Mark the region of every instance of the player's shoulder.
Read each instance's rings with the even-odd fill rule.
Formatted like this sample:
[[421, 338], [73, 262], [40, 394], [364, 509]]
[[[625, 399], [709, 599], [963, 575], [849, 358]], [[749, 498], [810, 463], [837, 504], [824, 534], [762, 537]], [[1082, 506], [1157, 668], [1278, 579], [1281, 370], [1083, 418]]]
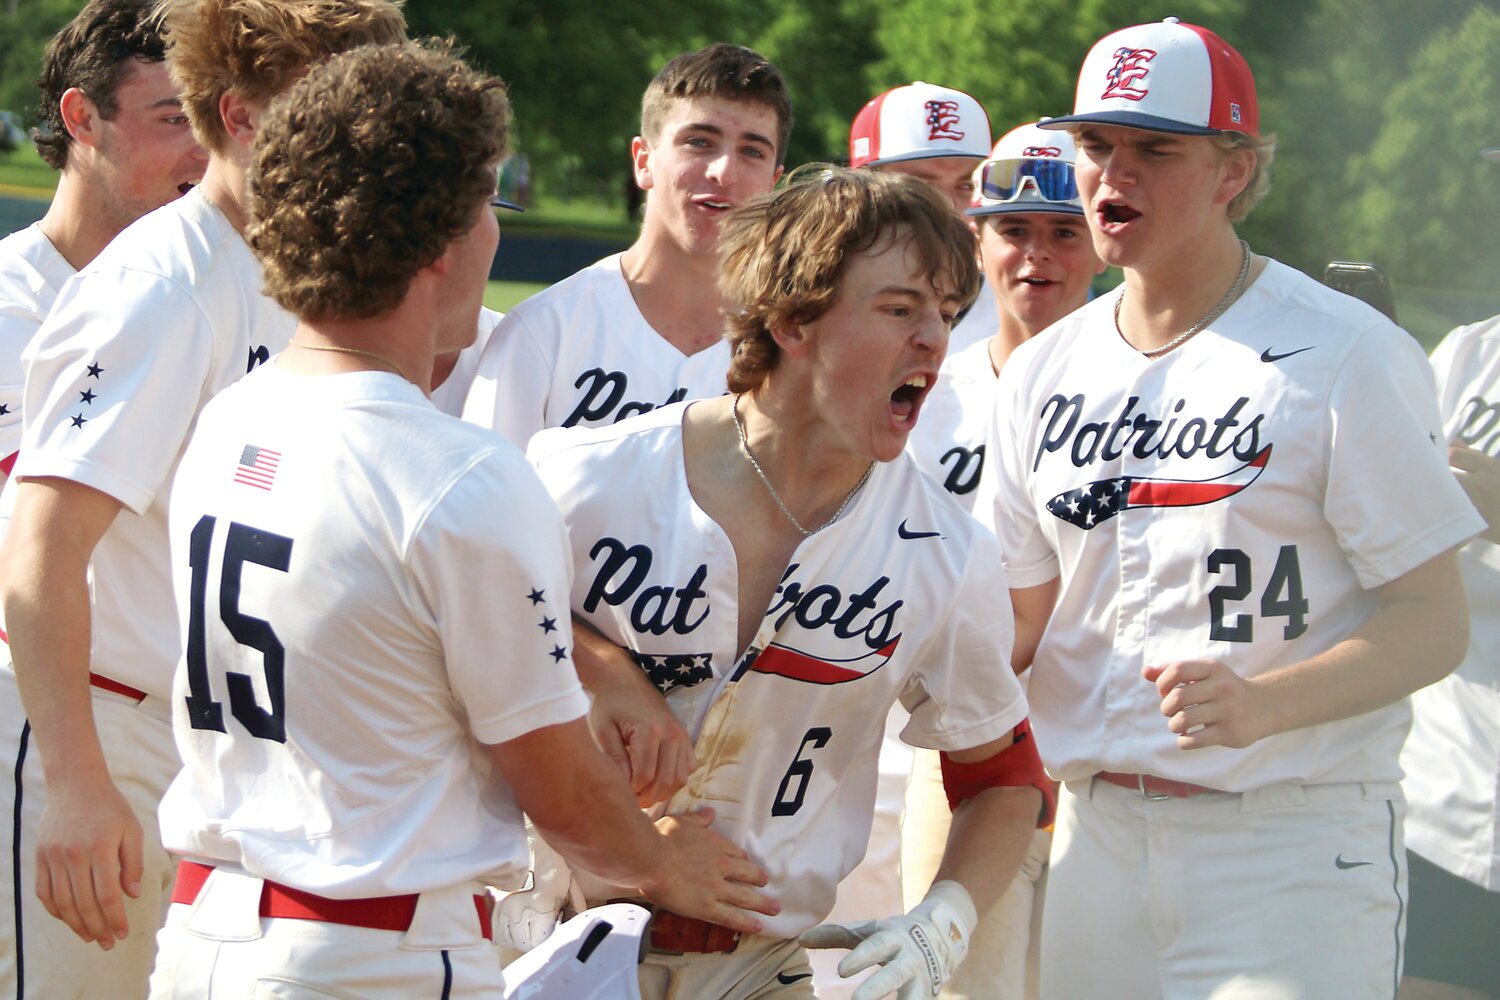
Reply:
[[1276, 329], [1294, 331], [1301, 329], [1325, 351], [1390, 350], [1409, 352], [1415, 343], [1411, 336], [1377, 309], [1354, 297], [1325, 285], [1300, 271], [1269, 257], [1265, 270], [1247, 292], [1281, 313], [1276, 320]]
[[535, 434], [527, 446], [527, 456], [535, 464], [563, 461], [576, 463], [626, 460], [615, 456], [640, 455], [680, 444], [683, 414], [692, 401], [685, 401], [656, 408], [643, 414], [612, 423], [589, 427], [549, 427]]
[[24, 310], [35, 314], [38, 320], [44, 315], [60, 288], [74, 272], [72, 268], [42, 232], [39, 224], [34, 224], [0, 239], [0, 308]]
[[570, 315], [581, 309], [592, 309], [613, 302], [622, 294], [629, 295], [620, 264], [621, 255], [617, 253], [606, 257], [541, 290], [514, 307], [507, 315], [509, 325], [523, 322], [530, 326], [545, 325], [559, 317]]
[[[197, 189], [139, 218], [119, 234], [80, 274], [94, 281], [107, 280], [124, 272], [148, 276], [189, 290], [209, 282], [216, 276], [227, 275], [237, 281], [240, 274], [253, 266], [254, 261], [247, 244], [220, 209]], [[259, 294], [259, 281], [252, 290]], [[253, 267], [255, 274], [259, 275], [258, 265]]]
[[1442, 342], [1450, 350], [1483, 350], [1487, 352], [1495, 350], [1500, 344], [1500, 314], [1478, 322], [1457, 327], [1447, 334]]
[[924, 473], [907, 450], [898, 457], [877, 467], [881, 480], [877, 486], [880, 497], [875, 506], [874, 519], [892, 522], [885, 526], [893, 531], [897, 543], [933, 539], [945, 555], [946, 561], [957, 567], [965, 566], [974, 558], [998, 557], [998, 543], [993, 533], [981, 524], [934, 478]]

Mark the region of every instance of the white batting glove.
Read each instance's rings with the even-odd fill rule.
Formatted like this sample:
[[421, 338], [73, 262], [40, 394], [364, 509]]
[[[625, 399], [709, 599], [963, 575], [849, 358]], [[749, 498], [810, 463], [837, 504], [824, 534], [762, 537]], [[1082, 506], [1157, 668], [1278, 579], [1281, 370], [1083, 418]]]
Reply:
[[895, 993], [899, 1000], [917, 1000], [938, 995], [943, 985], [966, 956], [978, 915], [966, 889], [956, 881], [946, 880], [934, 884], [922, 901], [907, 914], [849, 925], [826, 924], [815, 927], [800, 936], [800, 943], [809, 948], [849, 948], [854, 950], [839, 963], [838, 974], [847, 978], [877, 963], [883, 968], [868, 978], [854, 994], [853, 1000], [874, 1000]]
[[528, 824], [533, 860], [531, 884], [527, 889], [506, 893], [498, 893], [494, 914], [495, 943], [522, 952], [528, 952], [546, 940], [562, 918], [565, 907], [571, 906], [574, 912], [580, 912], [586, 906], [573, 878], [571, 870], [565, 859], [547, 844]]

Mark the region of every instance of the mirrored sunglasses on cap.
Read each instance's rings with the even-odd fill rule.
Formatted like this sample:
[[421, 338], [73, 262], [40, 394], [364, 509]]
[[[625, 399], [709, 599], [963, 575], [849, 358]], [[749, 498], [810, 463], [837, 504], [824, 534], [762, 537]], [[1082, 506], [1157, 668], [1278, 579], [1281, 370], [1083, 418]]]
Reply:
[[1077, 202], [1080, 197], [1075, 178], [1074, 165], [1064, 160], [1041, 158], [1021, 158], [986, 161], [981, 170], [981, 195], [985, 199], [1002, 203], [1016, 201], [1029, 186], [1040, 200], [1048, 202]]

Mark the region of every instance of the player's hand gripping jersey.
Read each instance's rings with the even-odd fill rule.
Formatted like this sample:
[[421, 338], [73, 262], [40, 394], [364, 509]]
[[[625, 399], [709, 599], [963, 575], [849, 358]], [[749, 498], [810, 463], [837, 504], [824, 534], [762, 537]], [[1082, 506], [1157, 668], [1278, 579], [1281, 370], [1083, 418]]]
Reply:
[[749, 651], [737, 647], [737, 567], [729, 538], [697, 505], [689, 491], [683, 460], [681, 424], [685, 403], [612, 428], [543, 434], [530, 453], [565, 515], [575, 554], [572, 608], [610, 639], [627, 647], [695, 739], [698, 768], [665, 808], [675, 813], [707, 805], [716, 810], [715, 828], [771, 873], [767, 892], [783, 903], [781, 915], [763, 920], [769, 936], [793, 937], [822, 919], [832, 905], [836, 884], [860, 859], [869, 833], [881, 735], [890, 706], [899, 697], [913, 715], [902, 736], [915, 745], [950, 751], [978, 746], [1007, 735], [1026, 715], [1025, 701], [1009, 665], [1014, 625], [996, 541], [903, 457], [878, 466], [841, 519], [806, 539], [796, 550]]
[[1240, 751], [1215, 746], [1182, 753], [1161, 715], [1159, 691], [1140, 677], [1143, 665], [1215, 657], [1246, 678], [1307, 658], [1350, 636], [1375, 607], [1368, 589], [1400, 577], [1478, 531], [1477, 517], [1448, 471], [1429, 369], [1416, 342], [1375, 311], [1271, 260], [1263, 274], [1214, 325], [1160, 359], [1150, 360], [1124, 343], [1113, 324], [1114, 295], [1097, 300], [1016, 351], [1003, 370], [989, 450], [999, 499], [982, 495], [975, 512], [995, 517], [1012, 586], [1030, 588], [1062, 575], [1063, 590], [1039, 649], [1029, 688], [1036, 738], [1054, 778], [1080, 780], [1102, 771], [1141, 772], [1236, 792], [1278, 782], [1392, 782], [1400, 778], [1395, 756], [1411, 716], [1406, 700], [1364, 715], [1274, 735]]

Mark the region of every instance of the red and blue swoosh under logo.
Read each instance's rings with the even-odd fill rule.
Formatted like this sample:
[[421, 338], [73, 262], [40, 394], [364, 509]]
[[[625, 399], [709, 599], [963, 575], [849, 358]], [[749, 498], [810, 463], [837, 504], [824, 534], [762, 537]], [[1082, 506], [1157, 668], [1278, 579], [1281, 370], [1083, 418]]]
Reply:
[[1126, 476], [1098, 480], [1081, 487], [1058, 494], [1047, 502], [1047, 510], [1055, 516], [1084, 530], [1090, 530], [1128, 509], [1148, 507], [1179, 507], [1198, 506], [1223, 500], [1239, 492], [1255, 482], [1268, 464], [1272, 446], [1268, 444], [1245, 464], [1223, 475], [1205, 480], [1181, 480]]
[[887, 663], [902, 639], [898, 635], [882, 647], [857, 657], [840, 660], [820, 658], [781, 644], [772, 643], [759, 653], [749, 665], [750, 671], [780, 676], [798, 681], [823, 685], [839, 684], [859, 679], [875, 672]]

